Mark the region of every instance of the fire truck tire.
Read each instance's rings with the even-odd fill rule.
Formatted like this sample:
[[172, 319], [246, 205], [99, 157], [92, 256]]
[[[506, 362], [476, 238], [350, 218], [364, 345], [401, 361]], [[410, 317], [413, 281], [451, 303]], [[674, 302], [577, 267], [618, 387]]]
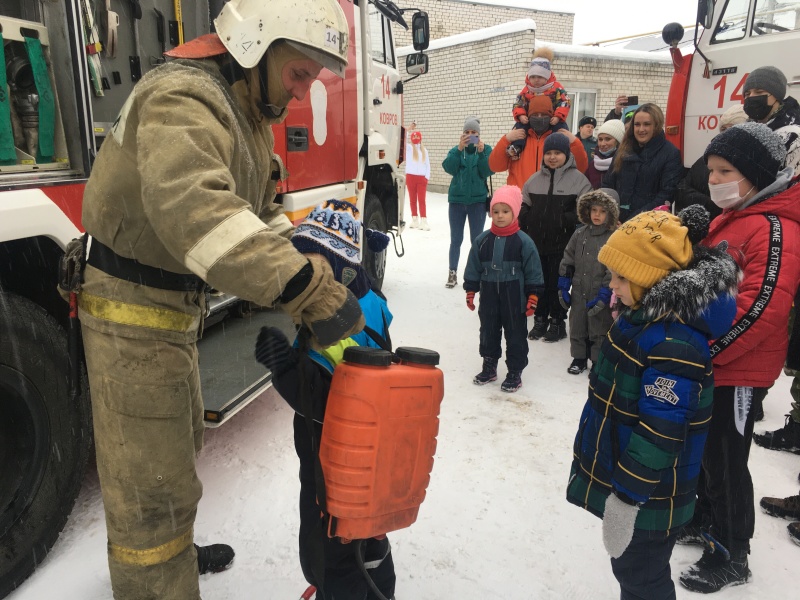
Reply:
[[[366, 243], [363, 244], [363, 257], [362, 261], [365, 269], [372, 280], [373, 285], [378, 289], [382, 288], [386, 267], [387, 249], [377, 253], [372, 252], [368, 247]], [[364, 212], [364, 223], [367, 228], [380, 231], [385, 233], [387, 230], [387, 220], [383, 208], [379, 199], [376, 195], [368, 192], [365, 197]]]
[[81, 370], [81, 395], [76, 399], [70, 399], [68, 345], [66, 332], [52, 316], [33, 302], [13, 294], [0, 292], [0, 511], [0, 598], [4, 598], [27, 578], [50, 550], [65, 525], [81, 486], [90, 453], [92, 436], [91, 414], [85, 370]]

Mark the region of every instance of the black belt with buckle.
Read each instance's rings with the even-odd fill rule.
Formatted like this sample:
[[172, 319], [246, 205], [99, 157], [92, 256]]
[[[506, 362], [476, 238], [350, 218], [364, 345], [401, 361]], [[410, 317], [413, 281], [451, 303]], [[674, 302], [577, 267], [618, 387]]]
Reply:
[[189, 291], [203, 291], [207, 284], [202, 279], [192, 274], [179, 274], [143, 264], [133, 259], [122, 257], [92, 236], [86, 263], [110, 275], [133, 283], [164, 290], [191, 292]]

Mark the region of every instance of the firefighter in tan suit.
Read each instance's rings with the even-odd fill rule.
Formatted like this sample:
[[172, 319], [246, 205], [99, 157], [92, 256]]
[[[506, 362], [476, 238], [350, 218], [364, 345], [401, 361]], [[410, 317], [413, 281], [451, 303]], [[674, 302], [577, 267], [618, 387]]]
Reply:
[[134, 88], [102, 147], [85, 191], [82, 219], [89, 237], [83, 283], [78, 300], [91, 391], [98, 467], [106, 515], [109, 563], [114, 599], [199, 599], [197, 554], [193, 542], [193, 525], [202, 488], [195, 469], [195, 456], [203, 444], [203, 422], [196, 341], [202, 329], [206, 284], [263, 306], [278, 305], [309, 328], [316, 344], [324, 347], [361, 330], [364, 321], [356, 297], [336, 281], [325, 259], [304, 258], [288, 241], [293, 226], [274, 201], [276, 180], [286, 176], [273, 151], [272, 124], [282, 122], [290, 99], [301, 99], [324, 67], [342, 77], [347, 64], [348, 24], [336, 0], [231, 0], [215, 21], [217, 34], [202, 36], [170, 52], [173, 60], [147, 74]]

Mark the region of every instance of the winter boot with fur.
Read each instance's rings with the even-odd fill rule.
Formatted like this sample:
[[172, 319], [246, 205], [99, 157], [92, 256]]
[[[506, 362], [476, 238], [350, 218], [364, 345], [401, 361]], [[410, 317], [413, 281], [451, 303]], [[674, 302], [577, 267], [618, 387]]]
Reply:
[[534, 316], [534, 324], [531, 330], [528, 335], [528, 340], [537, 340], [543, 337], [547, 330], [547, 319], [544, 317]]
[[569, 374], [578, 375], [584, 372], [587, 368], [587, 359], [581, 359], [575, 358], [572, 362], [567, 371]]
[[448, 273], [448, 278], [446, 284], [446, 288], [454, 288], [457, 284], [457, 275], [456, 271], [452, 270], [451, 269]]
[[760, 505], [762, 509], [766, 514], [777, 517], [792, 520], [800, 520], [800, 495], [796, 495], [785, 498], [781, 498], [765, 497], [760, 500]]
[[562, 319], [550, 318], [548, 329], [544, 336], [544, 342], [556, 342], [566, 338], [567, 334], [565, 321]]
[[522, 387], [521, 375], [521, 371], [509, 371], [505, 379], [501, 385], [501, 389], [502, 391], [511, 393], [516, 391]]
[[486, 357], [484, 357], [483, 362], [482, 371], [473, 378], [473, 383], [477, 385], [484, 385], [497, 379], [497, 368], [498, 360]]
[[748, 557], [749, 550], [746, 544], [739, 544], [731, 548], [729, 553], [720, 545], [713, 546], [709, 543], [699, 561], [682, 572], [679, 579], [681, 584], [686, 588], [692, 591], [706, 594], [713, 593], [729, 587], [743, 584], [748, 582], [752, 575], [748, 565]]
[[420, 224], [419, 219], [417, 216], [413, 216], [411, 221], [410, 228], [416, 229], [420, 227]]
[[786, 415], [786, 423], [783, 428], [770, 432], [758, 433], [754, 433], [753, 438], [756, 444], [765, 448], [776, 450], [785, 450], [796, 454], [800, 454], [800, 423], [794, 421], [791, 415]]
[[235, 553], [231, 546], [224, 544], [214, 544], [207, 546], [199, 546], [195, 544], [197, 554], [198, 570], [200, 574], [213, 573], [221, 572], [229, 568], [232, 564], [234, 559]]
[[429, 225], [426, 217], [422, 217], [420, 221], [420, 225], [419, 226], [421, 230], [426, 231], [430, 231], [430, 227]]

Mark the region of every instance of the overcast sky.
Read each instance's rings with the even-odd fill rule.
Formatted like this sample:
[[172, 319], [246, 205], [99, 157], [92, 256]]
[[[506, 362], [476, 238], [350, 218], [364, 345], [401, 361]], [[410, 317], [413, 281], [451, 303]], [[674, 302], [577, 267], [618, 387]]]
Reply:
[[[523, 7], [554, 11], [559, 10], [575, 13], [574, 26], [574, 44], [606, 40], [629, 35], [659, 31], [669, 22], [676, 21], [685, 26], [694, 23], [698, 0], [668, 0], [664, 2], [649, 0], [632, 1], [628, 0], [555, 0], [551, 2], [544, 0], [476, 0], [481, 3]], [[402, 7], [405, 2], [399, 2]]]

